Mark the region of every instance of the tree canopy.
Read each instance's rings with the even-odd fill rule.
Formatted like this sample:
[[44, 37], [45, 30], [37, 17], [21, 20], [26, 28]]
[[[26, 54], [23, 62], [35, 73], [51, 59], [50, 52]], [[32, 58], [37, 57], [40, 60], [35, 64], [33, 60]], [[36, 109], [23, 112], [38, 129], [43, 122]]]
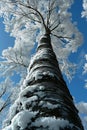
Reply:
[[[0, 13], [3, 18], [4, 18], [5, 30], [10, 33], [11, 36], [15, 37], [15, 43], [13, 48], [9, 48], [3, 51], [3, 57], [6, 59], [7, 63], [5, 63], [5, 65], [10, 63], [10, 69], [7, 69], [11, 71], [13, 67], [14, 68], [18, 70], [18, 66], [19, 64], [22, 68], [26, 68], [27, 65], [28, 67], [29, 62], [29, 58], [31, 53], [31, 49], [41, 36], [43, 34], [47, 31], [49, 30], [50, 32], [52, 43], [55, 51], [57, 55], [58, 61], [59, 61], [62, 72], [66, 74], [69, 79], [71, 78], [74, 72], [75, 66], [75, 65], [71, 63], [68, 59], [71, 53], [76, 52], [78, 47], [82, 44], [82, 35], [78, 30], [74, 22], [73, 24], [71, 18], [72, 16], [69, 10], [73, 2], [73, 0], [67, 0], [65, 3], [64, 0], [55, 0], [46, 0], [46, 2], [43, 0], [26, 0], [14, 0], [16, 1], [8, 0], [1, 0], [0, 3], [1, 9]], [[3, 63], [2, 61], [2, 68], [4, 65], [4, 61]], [[4, 4], [5, 1], [5, 6]], [[12, 55], [9, 54], [11, 53]], [[73, 72], [72, 70], [73, 67]]]

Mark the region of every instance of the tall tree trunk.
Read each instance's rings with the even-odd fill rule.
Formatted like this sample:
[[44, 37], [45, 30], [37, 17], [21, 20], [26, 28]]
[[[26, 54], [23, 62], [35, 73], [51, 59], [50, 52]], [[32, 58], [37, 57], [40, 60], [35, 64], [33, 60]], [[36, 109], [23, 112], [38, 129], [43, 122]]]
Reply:
[[[36, 113], [27, 124], [26, 127], [22, 128], [22, 130], [83, 130], [83, 127], [80, 119], [78, 115], [78, 112], [74, 105], [72, 97], [69, 91], [61, 73], [59, 67], [58, 62], [52, 48], [51, 43], [50, 35], [49, 34], [45, 34], [41, 39], [39, 44], [38, 45], [37, 51], [33, 58], [32, 59], [29, 68], [29, 73], [25, 81], [25, 85], [21, 92], [20, 97], [20, 104], [17, 108], [16, 113], [19, 113], [26, 110], [30, 112], [36, 112]], [[16, 126], [20, 129], [17, 130], [20, 130], [21, 126]]]
[[[78, 112], [74, 105], [72, 97], [70, 94], [70, 93], [60, 71], [57, 59], [55, 54], [51, 45], [51, 41], [50, 36], [51, 35], [47, 34], [42, 37], [38, 46], [36, 54], [33, 58], [30, 65], [29, 71], [29, 75], [28, 86], [29, 84], [32, 88], [33, 84], [35, 86], [35, 90], [34, 90], [32, 95], [37, 95], [38, 97], [37, 103], [35, 100], [35, 104], [27, 109], [32, 109], [32, 111], [39, 111], [39, 113], [36, 117], [34, 121], [38, 118], [43, 117], [54, 117], [57, 119], [62, 119], [70, 121], [68, 122], [74, 125], [72, 128], [70, 126], [66, 126], [63, 130], [76, 130], [80, 128], [82, 130], [83, 130], [83, 127], [81, 123], [80, 119], [78, 115]], [[42, 90], [41, 88], [42, 86]], [[60, 129], [62, 129], [61, 127]]]

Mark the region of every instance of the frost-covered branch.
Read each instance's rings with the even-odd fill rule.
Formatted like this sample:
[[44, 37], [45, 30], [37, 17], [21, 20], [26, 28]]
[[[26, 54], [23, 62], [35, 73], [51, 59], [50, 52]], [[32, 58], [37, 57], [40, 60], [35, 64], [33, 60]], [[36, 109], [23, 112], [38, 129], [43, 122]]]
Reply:
[[[9, 94], [10, 91], [8, 92], [8, 89], [10, 85], [9, 84], [7, 84], [9, 81], [8, 77], [5, 81], [0, 83], [0, 115], [4, 110], [10, 104], [10, 97], [11, 97], [11, 94]], [[8, 95], [5, 97], [6, 94]], [[12, 89], [10, 88], [10, 89]], [[11, 82], [10, 83], [11, 83]], [[7, 93], [8, 93], [8, 94]]]
[[[83, 74], [86, 75], [87, 73], [87, 54], [85, 54], [85, 62], [83, 68]], [[85, 87], [87, 90], [87, 77], [85, 80]]]
[[9, 106], [14, 103], [14, 102], [18, 96], [18, 94], [20, 90], [20, 84], [22, 83], [15, 83], [8, 77], [0, 83], [0, 128], [1, 130], [2, 123], [6, 116], [7, 115]]
[[9, 104], [10, 106], [11, 101], [10, 103], [10, 99], [11, 95], [9, 95], [3, 104], [0, 109], [0, 114]]
[[87, 102], [80, 102], [76, 104], [76, 106], [80, 113], [80, 116], [82, 120], [84, 127], [85, 130], [87, 129]]
[[83, 0], [83, 5], [82, 3], [83, 9], [82, 14], [81, 12], [82, 17], [86, 17], [87, 19], [87, 0]]

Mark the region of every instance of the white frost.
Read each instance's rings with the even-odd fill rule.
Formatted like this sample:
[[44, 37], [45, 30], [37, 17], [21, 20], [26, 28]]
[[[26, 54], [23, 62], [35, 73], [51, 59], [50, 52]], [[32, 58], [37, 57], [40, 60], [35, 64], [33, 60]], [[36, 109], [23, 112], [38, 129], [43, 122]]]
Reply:
[[84, 129], [87, 130], [87, 102], [80, 102], [76, 104], [76, 106], [79, 111], [81, 119], [83, 123]]
[[60, 105], [55, 105], [48, 102], [45, 102], [45, 103], [41, 101], [40, 104], [43, 104], [43, 107], [47, 107], [48, 109], [52, 109], [60, 107]]
[[[85, 54], [85, 62], [83, 68], [83, 74], [87, 74], [87, 54]], [[87, 77], [85, 80], [85, 88], [87, 88]]]
[[50, 130], [59, 130], [60, 127], [63, 128], [66, 126], [71, 126], [72, 128], [72, 124], [69, 123], [69, 121], [62, 119], [57, 119], [54, 117], [43, 117], [41, 118], [37, 120], [36, 119], [35, 126], [43, 126], [45, 129], [48, 125], [49, 129]]
[[27, 126], [29, 122], [30, 124], [32, 117], [33, 117], [38, 113], [36, 112], [29, 112], [28, 110], [24, 110], [26, 111], [23, 111], [17, 114], [12, 120], [12, 124], [11, 127], [12, 125], [12, 130], [18, 130], [17, 127], [20, 127], [20, 130], [25, 129]]

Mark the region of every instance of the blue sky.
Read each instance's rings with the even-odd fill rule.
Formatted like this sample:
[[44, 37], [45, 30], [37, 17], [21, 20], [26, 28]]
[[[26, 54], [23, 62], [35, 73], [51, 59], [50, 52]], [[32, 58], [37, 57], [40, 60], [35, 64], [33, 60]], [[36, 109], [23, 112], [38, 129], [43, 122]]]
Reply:
[[[87, 54], [87, 42], [86, 44], [87, 40], [87, 20], [86, 22], [85, 18], [81, 18], [82, 4], [82, 0], [75, 0], [75, 2], [72, 6], [71, 12], [72, 10], [72, 15], [73, 21], [76, 21], [77, 23], [77, 25], [80, 31], [83, 33], [84, 41], [83, 45], [79, 48], [77, 53], [71, 55], [70, 58], [71, 61], [76, 63], [78, 64], [78, 68], [74, 77], [70, 83], [67, 80], [66, 78], [66, 80], [70, 91], [73, 96], [75, 96], [75, 98], [76, 102], [83, 101], [87, 102], [87, 89], [85, 88], [84, 87], [84, 80], [87, 79], [87, 76], [86, 75], [82, 75], [83, 63], [85, 60], [84, 56], [86, 52]], [[10, 37], [9, 34], [4, 31], [4, 24], [2, 22], [3, 19], [0, 19], [0, 55], [1, 57], [2, 50], [7, 48], [9, 46], [13, 46], [14, 42], [14, 38]], [[15, 75], [14, 80], [16, 80], [16, 76]]]
[[0, 18], [0, 56], [1, 54], [3, 49], [5, 49], [9, 46], [13, 46], [14, 40], [14, 38], [10, 37], [9, 34], [4, 31], [5, 29], [4, 28], [4, 24], [2, 23], [3, 19], [1, 18]]
[[83, 101], [87, 102], [87, 90], [84, 86], [84, 80], [87, 79], [87, 75], [82, 75], [83, 65], [83, 63], [85, 60], [84, 56], [86, 52], [87, 55], [87, 42], [86, 44], [87, 40], [87, 28], [86, 30], [87, 26], [87, 20], [86, 22], [85, 18], [81, 18], [82, 4], [82, 0], [75, 0], [75, 2], [72, 7], [71, 12], [72, 10], [72, 17], [73, 21], [76, 21], [77, 23], [78, 28], [83, 35], [84, 40], [83, 44], [78, 50], [78, 52], [72, 55], [71, 54], [70, 60], [72, 60], [72, 61], [77, 63], [78, 64], [78, 68], [74, 77], [70, 84], [68, 84], [70, 90], [72, 95], [75, 96], [75, 99], [78, 103], [79, 101]]

